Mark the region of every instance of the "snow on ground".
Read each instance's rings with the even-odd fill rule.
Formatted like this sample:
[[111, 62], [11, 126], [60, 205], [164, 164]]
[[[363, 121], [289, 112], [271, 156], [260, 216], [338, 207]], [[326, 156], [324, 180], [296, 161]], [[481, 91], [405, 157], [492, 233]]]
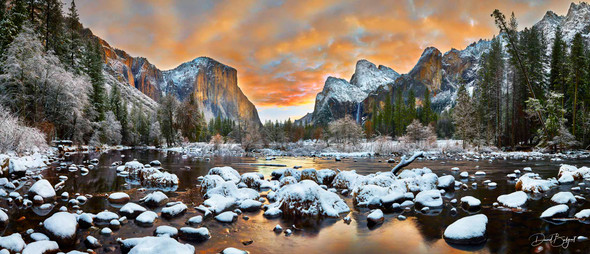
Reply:
[[51, 154], [52, 153], [35, 153], [31, 155], [19, 156], [15, 154], [10, 153], [8, 154], [0, 154], [0, 168], [2, 172], [8, 173], [12, 173], [23, 174], [28, 170], [38, 170], [47, 167], [47, 163]]

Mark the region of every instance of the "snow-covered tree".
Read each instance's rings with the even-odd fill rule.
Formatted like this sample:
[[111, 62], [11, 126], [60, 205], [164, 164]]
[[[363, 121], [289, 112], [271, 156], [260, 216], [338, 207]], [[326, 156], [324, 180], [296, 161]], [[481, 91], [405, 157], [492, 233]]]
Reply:
[[213, 144], [214, 148], [214, 150], [218, 150], [223, 143], [224, 143], [224, 139], [223, 138], [220, 134], [215, 134], [217, 135], [212, 136], [210, 143]]
[[45, 52], [43, 44], [39, 41], [38, 36], [29, 26], [23, 26], [22, 31], [14, 39], [5, 51], [0, 62], [0, 101], [8, 109], [23, 119], [26, 123], [38, 126], [46, 126], [45, 130], [47, 134], [55, 135], [60, 138], [73, 138], [82, 122], [86, 121], [83, 110], [87, 101], [88, 79], [84, 76], [78, 76], [66, 71], [58, 58], [50, 52]]
[[91, 144], [97, 146], [102, 144], [111, 145], [119, 145], [121, 142], [121, 125], [112, 112], [108, 111], [105, 115], [105, 120], [99, 122], [99, 129], [94, 134], [91, 140]]
[[157, 146], [160, 146], [161, 144], [161, 136], [162, 136], [161, 132], [160, 123], [157, 121], [156, 121], [151, 124], [150, 129], [149, 135], [150, 139], [150, 144]]
[[436, 142], [436, 133], [434, 132], [434, 128], [430, 125], [424, 127], [418, 119], [414, 119], [406, 128], [406, 134], [400, 138], [403, 141], [409, 143], [421, 143], [425, 140], [429, 145]]
[[21, 121], [4, 108], [0, 106], [0, 153], [12, 152], [23, 153], [21, 152], [39, 151], [47, 149], [47, 144], [45, 140], [45, 136], [42, 132], [35, 128], [24, 126]]
[[343, 118], [337, 120], [330, 123], [328, 127], [331, 136], [333, 140], [339, 143], [350, 144], [354, 144], [358, 142], [363, 136], [363, 130], [361, 126], [354, 120], [348, 115]]
[[542, 103], [538, 99], [530, 98], [527, 101], [527, 113], [532, 117], [536, 117], [538, 112], [539, 112], [543, 115], [544, 123], [540, 123], [545, 127], [538, 130], [539, 142], [538, 146], [543, 147], [549, 147], [555, 150], [569, 148], [580, 144], [575, 139], [566, 126], [567, 119], [564, 116], [565, 110], [560, 102], [562, 102], [563, 94], [554, 92], [550, 92], [547, 96], [546, 102]]

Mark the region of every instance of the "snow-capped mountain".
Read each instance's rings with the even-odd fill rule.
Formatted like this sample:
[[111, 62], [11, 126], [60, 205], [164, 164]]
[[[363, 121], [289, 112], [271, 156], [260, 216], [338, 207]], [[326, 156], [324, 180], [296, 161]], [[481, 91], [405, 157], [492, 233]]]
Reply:
[[133, 57], [122, 50], [111, 47], [106, 41], [100, 39], [105, 55], [105, 68], [116, 80], [140, 91], [154, 101], [158, 101], [164, 94], [172, 94], [182, 101], [194, 93], [201, 109], [204, 113], [207, 120], [218, 116], [235, 120], [243, 120], [257, 124], [261, 123], [255, 106], [248, 99], [237, 85], [237, 72], [234, 68], [227, 66], [207, 57], [200, 57], [180, 65], [174, 69], [162, 71], [152, 64], [144, 57]]
[[[533, 26], [542, 32], [547, 42], [551, 42], [552, 42], [555, 37], [555, 33], [558, 27], [561, 27], [564, 41], [568, 42], [568, 43], [572, 41], [576, 33], [581, 32], [586, 42], [590, 42], [590, 4], [583, 2], [577, 3], [571, 3], [570, 7], [566, 16], [560, 16], [549, 10], [540, 21]], [[548, 43], [548, 49], [551, 50], [550, 43]]]
[[[465, 84], [468, 91], [473, 91], [475, 84], [477, 73], [481, 69], [480, 62], [481, 56], [488, 51], [492, 41], [483, 39], [471, 44], [462, 50], [452, 49], [444, 53], [433, 47], [426, 48], [416, 64], [409, 73], [401, 75], [384, 71], [386, 67], [379, 67], [380, 72], [375, 72], [376, 67], [369, 68], [372, 72], [366, 73], [362, 67], [359, 71], [359, 64], [362, 66], [369, 62], [362, 60], [357, 63], [357, 69], [349, 85], [343, 80], [331, 77], [327, 80], [323, 91], [317, 95], [312, 119], [313, 123], [320, 123], [348, 115], [359, 120], [371, 114], [373, 105], [382, 106], [389, 95], [392, 100], [396, 90], [401, 89], [405, 98], [411, 89], [416, 96], [418, 105], [426, 90], [430, 91], [432, 100], [432, 107], [439, 112], [450, 108], [454, 106], [457, 91], [460, 84]], [[587, 43], [590, 43], [590, 5], [584, 2], [571, 4], [566, 16], [560, 16], [550, 11], [534, 26], [542, 32], [546, 42], [551, 42], [555, 36], [556, 27], [561, 27], [564, 39], [568, 44], [572, 41], [575, 34], [581, 32]], [[361, 83], [364, 90], [352, 84]], [[364, 96], [363, 100], [359, 104], [359, 98]], [[341, 93], [345, 95], [339, 95], [334, 93]], [[549, 51], [551, 45], [547, 45]], [[367, 93], [358, 91], [362, 90]]]
[[366, 60], [359, 60], [356, 65], [355, 72], [352, 76], [350, 82], [343, 79], [332, 77], [328, 77], [321, 92], [317, 94], [314, 110], [312, 117], [312, 122], [326, 122], [343, 117], [347, 114], [351, 114], [355, 117], [360, 116], [362, 103], [367, 96], [378, 88], [389, 84], [393, 84], [400, 75], [392, 69], [382, 65], [378, 67], [374, 64]]
[[167, 94], [173, 94], [180, 100], [184, 100], [192, 94], [194, 94], [201, 109], [204, 113], [206, 118], [209, 119], [219, 116], [236, 120], [241, 119], [257, 123], [260, 123], [258, 113], [253, 103], [252, 104], [237, 85], [237, 70], [231, 67], [222, 64], [213, 59], [206, 57], [200, 57], [188, 62], [184, 63], [174, 69], [161, 72], [164, 81], [159, 83], [160, 90]]

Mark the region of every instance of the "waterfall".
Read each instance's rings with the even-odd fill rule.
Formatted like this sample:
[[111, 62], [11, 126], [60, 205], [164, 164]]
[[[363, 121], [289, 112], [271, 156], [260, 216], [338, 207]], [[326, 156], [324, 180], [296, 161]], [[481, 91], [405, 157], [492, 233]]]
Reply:
[[356, 122], [359, 123], [360, 123], [361, 107], [361, 102], [358, 102], [357, 105], [356, 118]]

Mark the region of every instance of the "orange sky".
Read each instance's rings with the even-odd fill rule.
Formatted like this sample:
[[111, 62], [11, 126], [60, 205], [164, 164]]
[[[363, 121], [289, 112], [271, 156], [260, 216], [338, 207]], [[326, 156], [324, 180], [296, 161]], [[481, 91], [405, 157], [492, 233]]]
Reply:
[[297, 118], [312, 110], [316, 94], [321, 91], [325, 80], [330, 75], [348, 79], [353, 74], [356, 60], [366, 59], [378, 65], [386, 65], [401, 73], [407, 73], [416, 62], [425, 47], [434, 46], [444, 52], [452, 48], [462, 49], [472, 42], [482, 38], [489, 38], [497, 32], [490, 14], [496, 8], [506, 13], [514, 11], [522, 28], [540, 20], [548, 9], [563, 16], [567, 11], [570, 1], [540, 0], [485, 1], [471, 0], [433, 1], [352, 0], [300, 1], [246, 0], [227, 1], [223, 0], [77, 0], [82, 23], [113, 46], [124, 50], [134, 56], [143, 56], [161, 69], [170, 69], [199, 56], [209, 56], [238, 70], [238, 84], [258, 109], [262, 119], [276, 119]]

